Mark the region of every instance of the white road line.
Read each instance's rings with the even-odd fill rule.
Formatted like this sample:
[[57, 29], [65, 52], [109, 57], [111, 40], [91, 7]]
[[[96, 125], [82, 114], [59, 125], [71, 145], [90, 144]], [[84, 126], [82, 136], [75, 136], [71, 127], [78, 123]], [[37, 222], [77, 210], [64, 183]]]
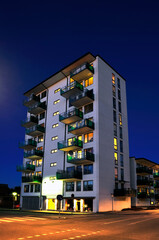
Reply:
[[143, 222], [153, 220], [151, 219], [155, 219], [159, 218], [159, 217], [155, 217], [147, 219], [146, 219], [139, 221], [137, 221], [132, 223], [126, 224], [128, 225], [132, 225]]
[[130, 218], [118, 220], [117, 221], [107, 222], [103, 224], [107, 224], [105, 225], [110, 224], [111, 224], [124, 221], [130, 220], [131, 221], [135, 219], [140, 219], [140, 217], [138, 217], [136, 218], [130, 219]]

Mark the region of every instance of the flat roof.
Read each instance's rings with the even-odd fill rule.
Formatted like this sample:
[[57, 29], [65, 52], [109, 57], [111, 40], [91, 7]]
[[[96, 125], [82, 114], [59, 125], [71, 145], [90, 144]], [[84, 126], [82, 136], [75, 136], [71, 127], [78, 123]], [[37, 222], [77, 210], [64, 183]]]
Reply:
[[108, 66], [112, 68], [112, 70], [116, 72], [121, 78], [125, 80], [112, 66], [103, 59], [100, 55], [94, 56], [92, 53], [88, 52], [68, 65], [46, 79], [29, 90], [24, 93], [24, 97], [25, 96], [29, 97], [33, 92], [35, 95], [45, 90], [49, 87], [66, 77], [69, 76], [71, 71], [81, 65], [87, 62], [89, 63], [93, 62], [96, 58], [97, 57], [101, 58]]

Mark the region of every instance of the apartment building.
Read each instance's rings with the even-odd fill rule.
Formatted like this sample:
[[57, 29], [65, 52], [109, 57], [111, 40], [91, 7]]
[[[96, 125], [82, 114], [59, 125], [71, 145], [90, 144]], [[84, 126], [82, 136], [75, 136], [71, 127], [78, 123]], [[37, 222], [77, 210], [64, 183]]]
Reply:
[[[24, 93], [26, 99], [23, 104], [27, 107], [27, 118], [22, 122], [22, 126], [26, 128], [25, 141], [19, 144], [20, 148], [24, 149], [24, 157], [22, 166], [17, 166], [17, 170], [22, 172], [22, 182], [21, 207], [28, 209], [42, 209], [55, 210], [60, 209], [65, 210], [102, 212], [100, 211], [120, 210], [131, 206], [131, 197], [133, 192], [130, 188], [130, 177], [127, 115], [126, 90], [126, 80], [100, 56], [87, 53], [28, 91]], [[63, 201], [57, 201], [57, 195], [63, 195]]]
[[145, 158], [139, 158], [131, 157], [130, 160], [130, 179], [131, 187], [136, 190], [136, 196], [132, 196], [132, 207], [147, 206], [158, 205], [159, 201], [159, 164], [156, 163]]

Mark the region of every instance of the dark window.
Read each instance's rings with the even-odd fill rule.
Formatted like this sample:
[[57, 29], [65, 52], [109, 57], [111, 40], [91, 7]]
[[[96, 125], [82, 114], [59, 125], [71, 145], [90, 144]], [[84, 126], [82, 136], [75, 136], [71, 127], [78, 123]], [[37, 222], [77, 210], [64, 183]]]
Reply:
[[40, 192], [40, 184], [36, 184], [35, 187], [35, 192]]
[[81, 181], [77, 181], [76, 184], [76, 191], [81, 191]]
[[74, 191], [74, 182], [66, 182], [66, 190], [67, 192], [72, 191]]
[[41, 95], [41, 99], [45, 97], [46, 97], [46, 91], [44, 91]]
[[33, 184], [31, 184], [30, 187], [30, 192], [33, 192]]
[[75, 171], [75, 167], [67, 167], [67, 172], [74, 172]]
[[91, 165], [84, 165], [84, 174], [92, 174], [93, 172], [93, 164], [89, 164]]
[[121, 100], [121, 93], [119, 88], [118, 91], [118, 99]]
[[79, 172], [83, 171], [82, 170], [82, 168], [80, 164], [79, 166], [77, 166], [76, 170]]
[[83, 191], [92, 191], [93, 189], [93, 181], [91, 180], [87, 181], [84, 181], [83, 184]]
[[119, 90], [120, 88], [120, 80], [121, 79], [117, 78], [117, 83]]
[[29, 185], [24, 185], [24, 192], [29, 192]]
[[122, 109], [121, 111], [121, 102], [118, 102], [118, 109], [121, 114]]
[[118, 189], [118, 184], [119, 183], [115, 182], [115, 189]]
[[93, 103], [90, 104], [85, 106], [84, 109], [84, 113], [86, 114], [93, 111]]
[[124, 169], [121, 169], [121, 179], [123, 182], [124, 178]]
[[119, 133], [121, 140], [123, 138], [122, 129], [122, 127], [119, 127]]
[[113, 121], [116, 122], [117, 120], [116, 115], [116, 111], [113, 111]]
[[45, 112], [43, 112], [42, 114], [41, 112], [39, 119], [41, 120], [45, 118]]
[[120, 141], [120, 152], [123, 152], [123, 141]]
[[123, 156], [124, 155], [120, 154], [120, 166], [123, 167], [124, 165], [123, 160]]
[[117, 99], [113, 98], [113, 108], [116, 109], [116, 100]]
[[117, 136], [117, 126], [118, 125], [114, 124], [114, 136]]

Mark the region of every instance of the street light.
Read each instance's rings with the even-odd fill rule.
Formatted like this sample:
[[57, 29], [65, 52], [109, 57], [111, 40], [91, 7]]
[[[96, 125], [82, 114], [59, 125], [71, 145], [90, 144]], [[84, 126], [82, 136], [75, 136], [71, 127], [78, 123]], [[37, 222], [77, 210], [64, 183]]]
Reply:
[[14, 208], [14, 202], [17, 201], [17, 194], [18, 196], [17, 192], [12, 192], [13, 200], [13, 210]]

